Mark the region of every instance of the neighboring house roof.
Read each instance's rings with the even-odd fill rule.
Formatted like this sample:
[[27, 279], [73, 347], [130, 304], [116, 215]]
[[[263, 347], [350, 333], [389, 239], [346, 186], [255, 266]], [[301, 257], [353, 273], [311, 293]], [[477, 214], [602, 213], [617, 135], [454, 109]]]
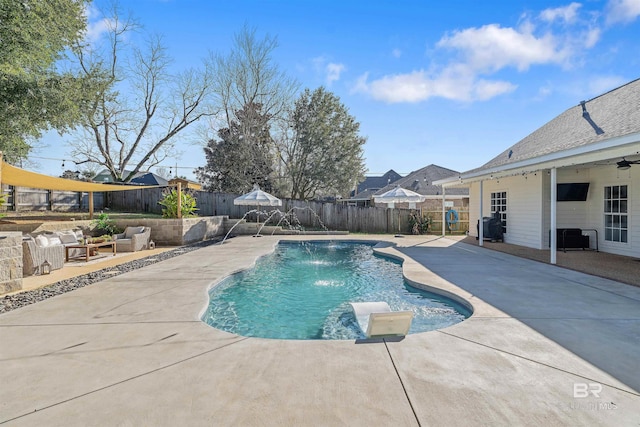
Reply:
[[365, 180], [358, 184], [357, 189], [357, 193], [356, 197], [361, 198], [359, 194], [367, 190], [373, 190], [375, 191], [386, 186], [390, 183], [394, 182], [403, 177], [397, 173], [392, 169], [387, 172], [381, 176], [370, 176], [365, 178]]
[[[135, 176], [130, 182], [136, 184], [167, 186], [169, 182], [164, 178], [151, 172], [138, 172]], [[93, 179], [94, 182], [113, 182], [110, 172], [106, 168], [96, 175]], [[123, 176], [129, 175], [132, 171], [124, 169]]]
[[344, 200], [353, 201], [360, 201], [371, 200], [372, 196], [379, 190], [377, 189], [367, 189], [350, 198]]
[[[620, 145], [638, 143], [638, 138], [621, 138], [640, 133], [640, 78], [617, 88], [570, 108], [482, 166], [463, 173], [461, 177], [476, 175], [484, 171], [499, 170], [508, 170], [512, 165], [513, 168], [532, 163], [537, 159], [541, 161], [561, 157], [560, 153], [567, 152], [567, 158], [593, 150], [610, 149]], [[566, 162], [558, 164], [558, 167], [565, 166]], [[613, 139], [614, 143], [604, 144]], [[635, 154], [631, 150], [628, 155]]]
[[[422, 195], [431, 196], [442, 196], [442, 185], [433, 185], [433, 182], [453, 176], [457, 177], [460, 172], [432, 164], [413, 172], [389, 185], [388, 185], [378, 191], [374, 194], [379, 195], [398, 186], [418, 193]], [[446, 195], [458, 195], [465, 196], [469, 194], [468, 188], [451, 188], [446, 191]]]
[[150, 172], [140, 174], [133, 178], [130, 182], [140, 184], [149, 185], [168, 186], [168, 180], [158, 175], [154, 174]]

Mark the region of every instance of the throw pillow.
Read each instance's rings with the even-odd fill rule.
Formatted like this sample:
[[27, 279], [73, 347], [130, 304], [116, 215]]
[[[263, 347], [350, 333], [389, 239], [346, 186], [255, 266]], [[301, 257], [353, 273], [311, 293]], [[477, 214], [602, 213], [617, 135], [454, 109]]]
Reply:
[[45, 237], [48, 239], [48, 244], [47, 246], [59, 245], [63, 245], [62, 244], [61, 238], [56, 235], [49, 235]]
[[49, 244], [49, 242], [47, 238], [43, 235], [37, 235], [35, 239], [37, 245], [41, 247], [47, 247]]
[[74, 232], [70, 231], [61, 231], [63, 232], [58, 232], [58, 236], [61, 241], [62, 244], [75, 244], [79, 243]]
[[144, 232], [144, 226], [141, 226], [137, 227], [127, 227], [125, 231], [125, 237], [126, 239], [130, 239], [134, 234], [139, 234]]

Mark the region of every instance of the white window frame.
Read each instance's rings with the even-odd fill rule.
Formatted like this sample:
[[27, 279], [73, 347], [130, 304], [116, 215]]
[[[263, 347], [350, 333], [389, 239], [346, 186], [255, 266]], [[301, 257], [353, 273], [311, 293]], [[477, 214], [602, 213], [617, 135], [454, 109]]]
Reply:
[[491, 216], [493, 216], [496, 211], [500, 211], [500, 218], [502, 222], [503, 226], [503, 234], [507, 234], [507, 190], [491, 192], [490, 197]]
[[604, 241], [608, 243], [621, 244], [625, 245], [629, 243], [629, 224], [630, 192], [628, 184], [614, 184], [604, 186], [603, 191], [603, 219]]

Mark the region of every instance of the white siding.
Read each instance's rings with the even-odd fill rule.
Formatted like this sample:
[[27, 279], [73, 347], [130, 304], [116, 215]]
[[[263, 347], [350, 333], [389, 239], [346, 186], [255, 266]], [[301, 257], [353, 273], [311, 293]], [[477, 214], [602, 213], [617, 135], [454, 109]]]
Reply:
[[[557, 202], [557, 228], [570, 228], [595, 229], [598, 233], [598, 246], [601, 251], [634, 257], [640, 257], [640, 184], [640, 165], [632, 167], [627, 171], [619, 170], [613, 165], [577, 170], [569, 168], [558, 170], [558, 182], [590, 182], [590, 187], [586, 202]], [[604, 187], [611, 185], [627, 185], [629, 205], [628, 213], [629, 229], [629, 243], [604, 242]], [[544, 209], [543, 228], [544, 248], [548, 247], [548, 240], [550, 225], [550, 178], [544, 173], [543, 196], [545, 205]], [[595, 234], [591, 232], [584, 232], [590, 236], [592, 249], [596, 247]]]
[[[507, 229], [504, 242], [518, 245], [541, 249], [543, 243], [541, 237], [542, 219], [542, 197], [541, 174], [531, 174], [524, 176], [517, 176], [484, 181], [483, 190], [483, 216], [491, 216], [491, 193], [505, 191], [507, 195]], [[470, 234], [477, 237], [476, 227], [479, 216], [479, 183], [473, 183], [470, 189], [470, 219], [471, 223]]]
[[[565, 201], [557, 203], [557, 228], [589, 228], [587, 219], [588, 213], [588, 207], [592, 205], [597, 197], [594, 196], [594, 189], [590, 186], [586, 201], [573, 201], [569, 202]], [[559, 169], [557, 176], [557, 183], [577, 183], [590, 182], [590, 169], [584, 169], [578, 170], [572, 169]], [[550, 196], [550, 179], [547, 184], [547, 192]]]
[[[615, 166], [599, 167], [591, 170], [591, 180], [587, 221], [588, 227], [598, 229], [599, 235], [599, 249], [603, 251], [627, 256], [640, 257], [640, 184], [640, 165], [634, 165], [628, 171], [618, 170]], [[627, 185], [629, 205], [628, 210], [629, 232], [628, 243], [604, 242], [604, 187], [611, 185]]]

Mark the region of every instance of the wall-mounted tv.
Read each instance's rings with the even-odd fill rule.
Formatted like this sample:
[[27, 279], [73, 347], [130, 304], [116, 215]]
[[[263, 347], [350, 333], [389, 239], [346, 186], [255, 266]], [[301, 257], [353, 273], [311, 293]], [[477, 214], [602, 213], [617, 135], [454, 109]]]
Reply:
[[558, 183], [557, 186], [557, 201], [586, 201], [589, 187], [589, 183]]

